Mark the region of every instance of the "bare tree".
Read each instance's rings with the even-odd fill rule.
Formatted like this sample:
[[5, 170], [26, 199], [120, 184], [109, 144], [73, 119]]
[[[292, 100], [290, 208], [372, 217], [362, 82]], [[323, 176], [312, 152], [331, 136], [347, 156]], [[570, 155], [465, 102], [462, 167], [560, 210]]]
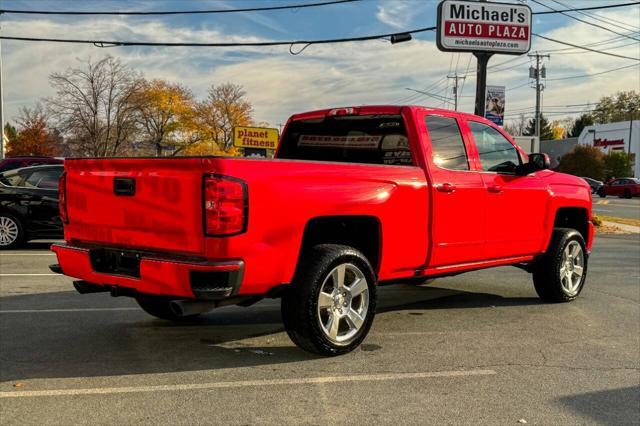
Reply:
[[140, 84], [137, 74], [109, 55], [95, 63], [90, 60], [84, 62], [82, 68], [70, 68], [61, 73], [55, 73], [50, 76], [50, 83], [56, 90], [56, 97], [45, 100], [59, 130], [60, 130], [74, 155], [102, 157], [122, 155], [130, 148], [136, 131], [132, 99]]
[[526, 129], [527, 125], [527, 121], [524, 114], [521, 113], [517, 120], [513, 120], [504, 126], [504, 130], [508, 133], [513, 136], [522, 136]]
[[207, 99], [198, 106], [198, 114], [201, 130], [204, 134], [202, 139], [214, 141], [221, 149], [226, 150], [230, 149], [233, 144], [233, 128], [236, 126], [244, 126], [252, 124], [252, 115], [253, 109], [251, 104], [246, 98], [246, 93], [240, 85], [230, 83], [227, 83], [217, 86], [212, 85], [209, 90]]

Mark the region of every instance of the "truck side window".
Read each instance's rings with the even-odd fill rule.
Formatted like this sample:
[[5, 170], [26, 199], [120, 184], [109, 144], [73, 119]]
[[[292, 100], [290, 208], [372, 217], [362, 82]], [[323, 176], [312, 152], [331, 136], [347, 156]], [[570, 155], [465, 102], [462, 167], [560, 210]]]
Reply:
[[463, 140], [456, 119], [434, 115], [425, 117], [426, 123], [432, 147], [432, 156], [434, 164], [442, 168], [453, 170], [469, 170], [468, 158]]
[[512, 143], [495, 129], [485, 124], [473, 121], [469, 121], [468, 123], [475, 141], [483, 171], [487, 171], [503, 173], [514, 173], [516, 167], [520, 162], [520, 158], [518, 152]]

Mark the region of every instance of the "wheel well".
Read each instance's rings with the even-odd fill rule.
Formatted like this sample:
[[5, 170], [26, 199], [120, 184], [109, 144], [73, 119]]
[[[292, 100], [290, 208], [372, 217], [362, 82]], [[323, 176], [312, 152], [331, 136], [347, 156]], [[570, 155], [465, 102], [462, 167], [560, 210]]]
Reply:
[[566, 207], [568, 208], [560, 208], [556, 213], [554, 224], [554, 228], [570, 228], [575, 229], [581, 234], [585, 241], [588, 241], [589, 235], [587, 210], [583, 208]]
[[301, 253], [310, 248], [318, 244], [341, 244], [350, 246], [358, 250], [364, 254], [371, 264], [375, 272], [378, 272], [380, 263], [381, 251], [381, 226], [379, 221], [376, 217], [368, 216], [333, 216], [331, 217], [320, 217], [312, 219], [306, 225], [302, 242]]

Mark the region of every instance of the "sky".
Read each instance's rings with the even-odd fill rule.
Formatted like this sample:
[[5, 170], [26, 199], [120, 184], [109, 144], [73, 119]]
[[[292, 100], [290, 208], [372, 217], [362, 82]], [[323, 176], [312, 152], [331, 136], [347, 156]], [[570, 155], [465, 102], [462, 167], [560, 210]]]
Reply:
[[[110, 55], [149, 78], [160, 78], [185, 85], [200, 99], [205, 98], [208, 87], [228, 82], [242, 85], [253, 105], [255, 121], [277, 126], [294, 113], [321, 108], [370, 104], [414, 104], [453, 109], [452, 80], [447, 75], [468, 75], [461, 83], [460, 111], [473, 112], [476, 61], [470, 53], [443, 53], [436, 48], [434, 32], [415, 34], [412, 41], [394, 45], [384, 40], [310, 46], [298, 55], [289, 54], [289, 46], [241, 48], [185, 47], [98, 47], [82, 45], [2, 41], [3, 85], [5, 120], [13, 121], [21, 107], [31, 107], [40, 99], [54, 95], [48, 80], [50, 74]], [[7, 36], [143, 41], [229, 42], [337, 38], [398, 32], [436, 25], [437, 0], [362, 0], [356, 2], [301, 9], [204, 15], [137, 16], [100, 16], [0, 15], [0, 32]], [[551, 120], [576, 116], [602, 98], [621, 90], [640, 90], [640, 62], [581, 51], [534, 37], [531, 52], [539, 51], [552, 55], [545, 62], [547, 77], [543, 94], [543, 110]], [[310, 3], [318, 0], [100, 1], [52, 1], [0, 0], [0, 8], [34, 10], [139, 11], [226, 9]], [[556, 14], [534, 16], [533, 32], [578, 45], [606, 41], [595, 48], [640, 59], [640, 42]], [[529, 84], [528, 71], [531, 61], [527, 56], [494, 55], [489, 62], [488, 85], [506, 85], [506, 119], [514, 119], [522, 112], [532, 117], [536, 91]], [[596, 17], [576, 16], [599, 24], [619, 33], [640, 37], [640, 6], [588, 12]], [[630, 0], [559, 0], [574, 7], [622, 3]], [[409, 88], [435, 93], [438, 99], [413, 92]], [[564, 8], [551, 0], [541, 0], [555, 9]], [[529, 1], [534, 12], [548, 9]]]

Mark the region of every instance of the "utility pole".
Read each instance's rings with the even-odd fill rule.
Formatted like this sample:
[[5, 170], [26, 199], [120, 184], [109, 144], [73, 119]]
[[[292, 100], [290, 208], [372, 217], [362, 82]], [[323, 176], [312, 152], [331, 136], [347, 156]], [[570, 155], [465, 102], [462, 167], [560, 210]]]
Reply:
[[[485, 116], [486, 90], [486, 84], [487, 64], [493, 53], [483, 52], [474, 52], [473, 54], [477, 59], [476, 95], [475, 98], [475, 107], [474, 114], [483, 117]], [[480, 2], [485, 2], [488, 0], [480, 0]]]
[[447, 76], [448, 79], [455, 79], [454, 86], [453, 85], [454, 104], [454, 108], [456, 112], [458, 109], [458, 98], [459, 94], [458, 89], [459, 85], [458, 84], [459, 80], [465, 80], [467, 76], [460, 76], [459, 77], [457, 73], [453, 76]]
[[534, 54], [528, 54], [529, 57], [535, 57], [536, 64], [535, 67], [530, 67], [530, 73], [529, 77], [535, 79], [536, 98], [535, 119], [535, 136], [540, 139], [541, 103], [541, 93], [544, 89], [544, 85], [540, 82], [541, 78], [546, 78], [546, 69], [542, 63], [543, 58], [549, 59], [551, 55], [542, 55], [537, 52]]

